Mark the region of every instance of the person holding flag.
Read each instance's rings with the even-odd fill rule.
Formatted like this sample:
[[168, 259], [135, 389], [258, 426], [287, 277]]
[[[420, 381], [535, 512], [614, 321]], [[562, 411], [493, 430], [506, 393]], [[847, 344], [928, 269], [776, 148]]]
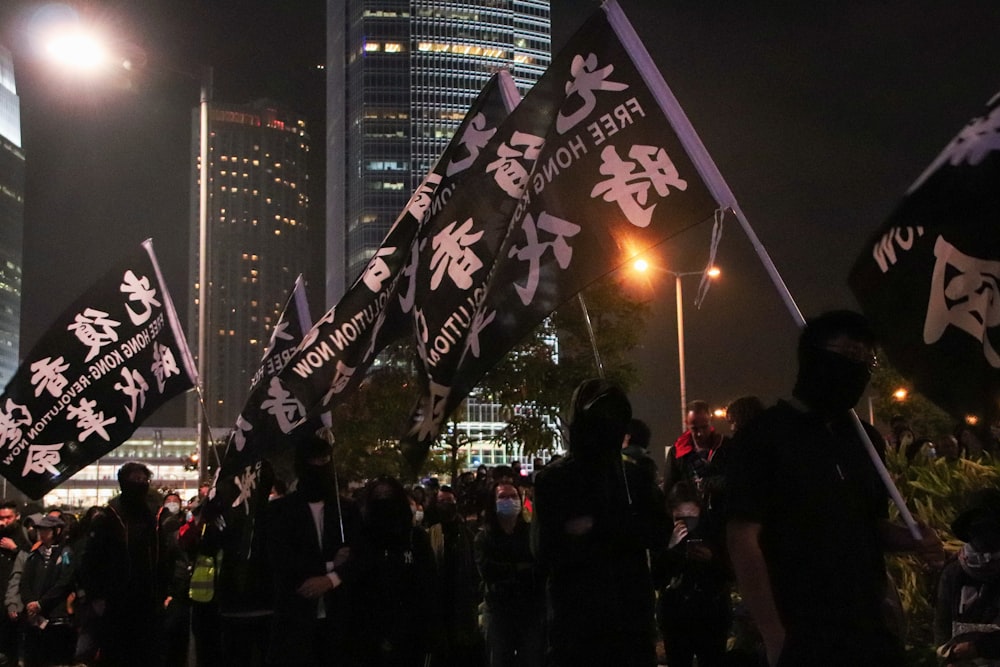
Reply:
[[[830, 311], [807, 322], [798, 344], [799, 371], [792, 398], [768, 409], [736, 433], [729, 475], [727, 542], [739, 589], [763, 637], [769, 664], [784, 667], [814, 667], [818, 665], [904, 666], [903, 644], [890, 630], [882, 611], [889, 584], [885, 567], [885, 551], [915, 551], [933, 566], [943, 566], [944, 554], [939, 537], [931, 529], [921, 526], [921, 540], [914, 539], [906, 527], [888, 522], [888, 495], [853, 423], [851, 411], [866, 389], [875, 361], [875, 336], [863, 315], [849, 311]], [[865, 429], [883, 457], [886, 443], [873, 428]]]

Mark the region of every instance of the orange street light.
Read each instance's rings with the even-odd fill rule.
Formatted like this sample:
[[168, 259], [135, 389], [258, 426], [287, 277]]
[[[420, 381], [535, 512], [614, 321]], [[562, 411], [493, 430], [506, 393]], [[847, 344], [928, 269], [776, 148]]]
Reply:
[[892, 395], [896, 401], [905, 401], [908, 396], [908, 391], [905, 387], [901, 387], [897, 389], [892, 393]]

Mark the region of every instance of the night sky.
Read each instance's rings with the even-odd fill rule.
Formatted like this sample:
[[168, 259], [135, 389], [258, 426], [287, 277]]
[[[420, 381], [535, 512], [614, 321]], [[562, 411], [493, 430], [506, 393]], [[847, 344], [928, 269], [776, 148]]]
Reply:
[[[1000, 5], [990, 0], [908, 0], [820, 2], [749, 2], [733, 0], [620, 0], [806, 317], [832, 307], [857, 307], [845, 284], [850, 266], [909, 185], [961, 127], [1000, 89]], [[201, 63], [214, 64], [217, 99], [237, 103], [267, 96], [288, 104], [310, 117], [317, 174], [322, 169], [324, 76], [315, 66], [324, 60], [324, 0], [154, 0], [87, 3], [87, 13], [113, 27], [127, 45], [144, 45], [146, 67], [113, 85], [65, 81], [43, 70], [27, 51], [25, 9], [37, 3], [5, 1], [0, 16], [4, 42], [15, 45], [28, 175], [25, 230], [22, 350], [26, 352], [63, 308], [112, 261], [151, 235], [183, 320], [186, 308], [190, 110], [197, 102], [198, 82], [172, 70], [196, 71]], [[687, 396], [720, 404], [747, 392], [772, 400], [786, 393], [793, 381], [795, 325], [736, 221], [728, 217], [717, 259], [724, 273], [699, 311], [692, 304], [698, 279], [684, 279]], [[655, 274], [635, 288], [652, 299], [654, 316], [638, 360], [645, 370], [644, 385], [633, 394], [637, 415], [650, 421], [657, 444], [671, 443], [680, 429], [673, 277]], [[676, 271], [699, 271], [707, 260], [710, 225], [700, 226], [665, 244], [654, 262]], [[560, 44], [598, 3], [591, 0], [554, 0], [554, 39]], [[316, 177], [311, 197], [316, 214], [323, 215], [322, 182]], [[318, 288], [309, 297], [316, 313], [326, 308]]]

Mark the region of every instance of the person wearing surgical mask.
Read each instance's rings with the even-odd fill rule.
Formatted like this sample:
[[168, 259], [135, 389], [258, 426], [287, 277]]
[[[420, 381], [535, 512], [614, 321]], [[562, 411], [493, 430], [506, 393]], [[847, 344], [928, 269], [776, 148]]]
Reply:
[[934, 624], [935, 644], [939, 646], [938, 653], [946, 666], [974, 664], [995, 665], [1000, 664], [1000, 490], [986, 489], [971, 496], [968, 507], [953, 521], [952, 532], [964, 543], [957, 556], [943, 571], [939, 580]]
[[[925, 525], [920, 527], [921, 539], [914, 539], [906, 527], [888, 520], [889, 496], [858, 431], [858, 420], [850, 411], [863, 395], [876, 363], [876, 337], [864, 315], [839, 309], [808, 320], [798, 342], [798, 372], [791, 399], [778, 402], [736, 433], [727, 479], [727, 544], [740, 592], [763, 638], [769, 664], [784, 667], [811, 667], [815, 665], [872, 665], [900, 667], [906, 663], [901, 639], [892, 631], [882, 610], [889, 584], [883, 555], [888, 551], [915, 551], [931, 567], [941, 567], [945, 558], [939, 537]], [[885, 441], [872, 427], [862, 424], [877, 453], [884, 458]]]
[[484, 628], [489, 667], [541, 666], [543, 660], [545, 632], [545, 580], [538, 568], [530, 547], [530, 527], [524, 517], [521, 497], [517, 488], [512, 483], [496, 482], [490, 488], [483, 526], [477, 534], [474, 545], [476, 563], [483, 582], [485, 607]]

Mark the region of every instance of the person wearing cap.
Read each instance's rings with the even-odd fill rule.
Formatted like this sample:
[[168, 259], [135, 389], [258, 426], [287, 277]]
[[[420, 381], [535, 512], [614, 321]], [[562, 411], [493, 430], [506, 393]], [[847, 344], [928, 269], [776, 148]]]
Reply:
[[9, 581], [5, 598], [8, 614], [18, 616], [24, 628], [24, 663], [26, 667], [39, 667], [69, 663], [74, 655], [76, 636], [67, 607], [67, 597], [75, 588], [75, 560], [69, 547], [60, 544], [60, 534], [65, 524], [61, 518], [45, 515], [35, 525], [40, 542], [29, 553], [21, 551]]
[[[29, 550], [31, 546], [25, 529], [20, 522], [20, 515], [17, 503], [8, 499], [0, 503], [0, 590], [5, 592], [18, 555]], [[6, 664], [3, 660], [16, 661], [18, 653], [18, 631], [16, 619], [4, 613], [0, 618], [0, 665]]]
[[267, 533], [265, 540], [274, 579], [274, 610], [267, 664], [294, 667], [357, 664], [355, 639], [352, 635], [351, 583], [355, 573], [355, 564], [350, 558], [350, 545], [360, 532], [361, 514], [354, 501], [338, 496], [338, 486], [332, 460], [333, 448], [325, 439], [313, 434], [294, 434], [290, 437], [297, 482], [295, 491], [268, 504], [266, 517]]
[[1000, 490], [986, 489], [972, 495], [968, 504], [951, 525], [953, 534], [964, 543], [956, 558], [946, 566], [940, 577], [934, 623], [934, 635], [938, 650], [946, 665], [971, 664], [973, 660], [991, 660], [990, 665], [1000, 658]]
[[632, 414], [630, 402], [621, 387], [601, 378], [582, 382], [573, 393], [569, 417], [569, 455], [547, 466], [536, 476], [534, 514], [531, 525], [532, 550], [547, 579], [549, 621], [548, 664], [554, 667], [569, 665], [648, 667], [655, 666], [654, 595], [646, 551], [664, 549], [671, 529], [653, 477], [644, 467], [623, 464], [621, 449]]

